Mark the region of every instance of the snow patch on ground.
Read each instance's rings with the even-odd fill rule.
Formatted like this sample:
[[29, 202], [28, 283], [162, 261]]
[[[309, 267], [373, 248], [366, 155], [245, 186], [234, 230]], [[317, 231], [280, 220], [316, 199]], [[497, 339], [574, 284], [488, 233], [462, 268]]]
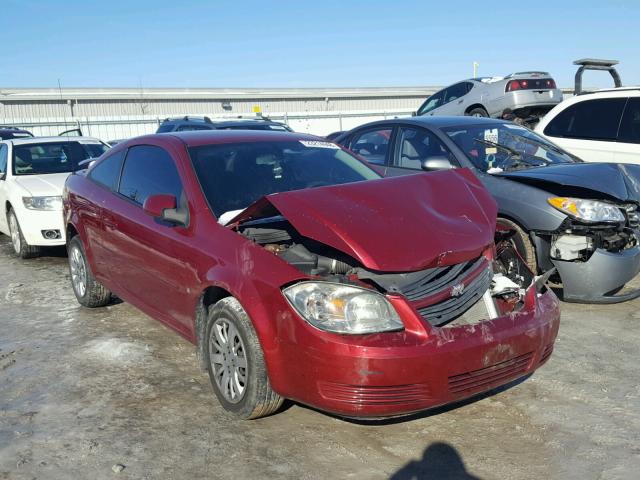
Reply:
[[151, 355], [152, 351], [148, 345], [144, 345], [115, 338], [99, 338], [86, 343], [83, 353], [88, 356], [93, 358], [111, 363], [124, 365], [140, 363], [146, 360]]

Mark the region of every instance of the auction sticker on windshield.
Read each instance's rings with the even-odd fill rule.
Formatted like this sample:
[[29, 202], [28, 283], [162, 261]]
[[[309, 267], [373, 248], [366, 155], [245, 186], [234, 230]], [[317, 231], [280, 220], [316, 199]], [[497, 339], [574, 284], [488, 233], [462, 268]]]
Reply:
[[303, 145], [307, 147], [314, 148], [320, 148], [339, 149], [339, 147], [335, 144], [329, 142], [310, 140], [300, 140], [299, 142]]

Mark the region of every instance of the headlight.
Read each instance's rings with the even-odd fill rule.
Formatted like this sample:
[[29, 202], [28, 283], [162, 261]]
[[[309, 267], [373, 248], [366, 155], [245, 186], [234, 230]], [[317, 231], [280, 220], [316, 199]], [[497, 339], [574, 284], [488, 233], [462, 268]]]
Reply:
[[617, 206], [607, 203], [599, 201], [562, 197], [553, 197], [548, 199], [548, 203], [557, 209], [571, 216], [586, 222], [621, 222], [625, 221], [625, 217]]
[[62, 196], [40, 196], [38, 197], [22, 197], [23, 203], [26, 208], [34, 210], [62, 210]]
[[302, 282], [284, 289], [283, 293], [297, 311], [304, 319], [317, 328], [337, 333], [350, 334], [363, 334], [401, 330], [404, 326], [396, 311], [383, 295], [373, 291], [357, 287], [327, 282]]

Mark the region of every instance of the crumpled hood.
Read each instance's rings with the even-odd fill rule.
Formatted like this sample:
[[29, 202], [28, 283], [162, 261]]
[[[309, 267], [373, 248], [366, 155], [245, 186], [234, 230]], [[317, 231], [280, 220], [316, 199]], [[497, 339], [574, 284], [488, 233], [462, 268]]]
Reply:
[[493, 244], [497, 210], [496, 202], [469, 169], [457, 169], [448, 171], [419, 174], [272, 194], [262, 198], [250, 206], [230, 222], [230, 226], [246, 220], [279, 214], [286, 218], [301, 235], [330, 246], [354, 258], [371, 270], [389, 272], [408, 272], [435, 266], [453, 264], [478, 257], [487, 246]]
[[640, 202], [640, 165], [632, 164], [602, 163], [588, 163], [560, 164], [511, 172], [504, 172], [496, 175], [543, 188], [545, 183], [591, 190], [595, 192], [600, 192], [614, 199], [624, 202]]
[[33, 196], [61, 196], [64, 188], [65, 182], [70, 173], [55, 173], [57, 174], [35, 175], [23, 175], [14, 177], [16, 183], [29, 192]]

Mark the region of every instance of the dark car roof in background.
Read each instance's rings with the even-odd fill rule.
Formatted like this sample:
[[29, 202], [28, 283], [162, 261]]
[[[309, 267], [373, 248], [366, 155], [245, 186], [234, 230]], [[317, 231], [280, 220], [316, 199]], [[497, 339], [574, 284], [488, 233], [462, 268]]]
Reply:
[[141, 136], [123, 142], [115, 147], [145, 144], [145, 139], [162, 137], [163, 138], [172, 137], [181, 140], [187, 147], [200, 146], [210, 144], [232, 143], [241, 142], [278, 141], [288, 141], [307, 140], [327, 142], [328, 141], [316, 136], [302, 133], [282, 131], [264, 130], [201, 130], [197, 131], [191, 131], [171, 132]]

